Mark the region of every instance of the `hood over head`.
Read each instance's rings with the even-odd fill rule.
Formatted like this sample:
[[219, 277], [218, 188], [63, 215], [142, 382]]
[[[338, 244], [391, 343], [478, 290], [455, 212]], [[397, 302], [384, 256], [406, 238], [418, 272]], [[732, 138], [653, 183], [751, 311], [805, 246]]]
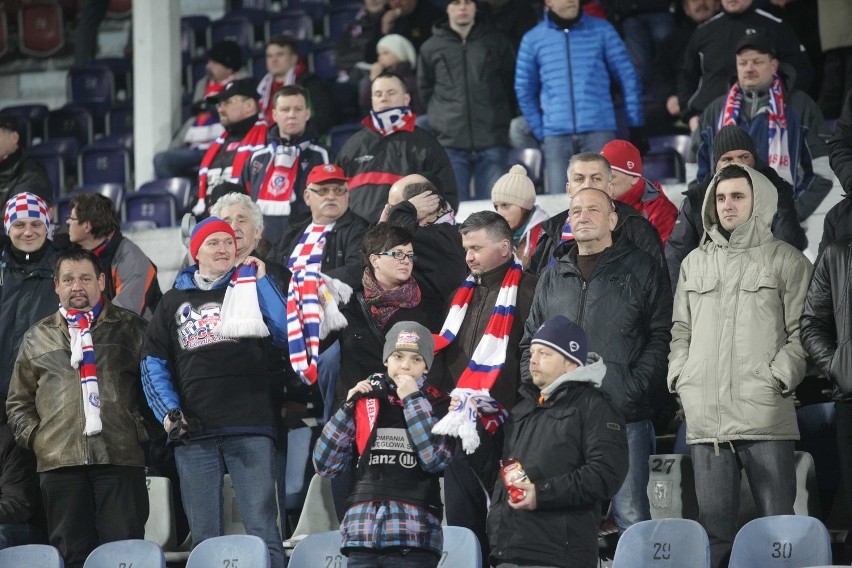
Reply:
[[[749, 248], [757, 246], [772, 238], [771, 227], [772, 221], [777, 209], [777, 201], [778, 195], [775, 186], [761, 173], [747, 166], [739, 164], [732, 164], [716, 172], [705, 194], [702, 212], [702, 222], [705, 233], [715, 244], [740, 248]], [[721, 172], [730, 167], [740, 168], [746, 171], [751, 181], [753, 193], [753, 205], [752, 214], [746, 222], [731, 233], [730, 238], [726, 238], [720, 229], [724, 230], [720, 225], [715, 203], [716, 189]]]

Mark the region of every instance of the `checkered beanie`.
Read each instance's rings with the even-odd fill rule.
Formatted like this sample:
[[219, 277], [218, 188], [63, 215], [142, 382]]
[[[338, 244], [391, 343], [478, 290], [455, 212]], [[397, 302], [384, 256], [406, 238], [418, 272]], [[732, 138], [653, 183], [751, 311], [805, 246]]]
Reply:
[[30, 218], [40, 219], [45, 225], [48, 230], [50, 229], [50, 221], [48, 215], [48, 208], [45, 202], [35, 194], [23, 192], [12, 196], [6, 203], [4, 219], [4, 230], [8, 234], [11, 226], [14, 221], [19, 219]]

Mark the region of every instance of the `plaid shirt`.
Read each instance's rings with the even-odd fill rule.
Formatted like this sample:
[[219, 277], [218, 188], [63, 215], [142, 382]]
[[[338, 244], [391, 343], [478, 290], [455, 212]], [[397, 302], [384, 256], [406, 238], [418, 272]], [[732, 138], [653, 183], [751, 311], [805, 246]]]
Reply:
[[[427, 549], [441, 555], [443, 544], [441, 521], [423, 508], [398, 501], [366, 501], [347, 508], [340, 530], [343, 536], [343, 549], [359, 548], [378, 549], [396, 547]], [[438, 473], [444, 470], [451, 460], [452, 448], [446, 436], [431, 436], [431, 428], [436, 422], [430, 402], [420, 394], [416, 393], [403, 399], [403, 409], [407, 431], [418, 456], [421, 468], [428, 473]], [[324, 427], [321, 435], [314, 448], [313, 460], [317, 473], [324, 477], [334, 477], [346, 470], [354, 463], [352, 458], [355, 434], [354, 411], [344, 406], [335, 413]], [[422, 377], [418, 382], [419, 387], [425, 381]]]

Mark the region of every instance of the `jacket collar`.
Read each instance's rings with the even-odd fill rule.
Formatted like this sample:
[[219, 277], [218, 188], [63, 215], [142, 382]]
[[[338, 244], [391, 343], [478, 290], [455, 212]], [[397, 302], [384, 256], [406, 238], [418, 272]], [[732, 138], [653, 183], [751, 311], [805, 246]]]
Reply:
[[[180, 271], [175, 280], [174, 288], [183, 291], [198, 289], [194, 281], [194, 275], [198, 268], [198, 264], [193, 264]], [[215, 285], [213, 289], [220, 289], [228, 285], [236, 267], [230, 270], [227, 278], [224, 278]]]
[[475, 278], [477, 285], [484, 285], [488, 287], [501, 286], [503, 280], [506, 272], [512, 264], [513, 260], [511, 257], [507, 262], [489, 271], [483, 273], [476, 277]]
[[753, 191], [753, 209], [750, 218], [742, 225], [733, 231], [729, 239], [725, 238], [719, 230], [719, 222], [715, 202], [715, 188], [717, 184], [718, 172], [713, 178], [705, 194], [702, 210], [702, 223], [705, 233], [716, 246], [727, 246], [738, 249], [746, 249], [760, 246], [773, 238], [771, 231], [771, 224], [777, 209], [777, 191], [770, 181], [756, 170], [739, 164], [733, 165], [745, 169], [750, 178]]

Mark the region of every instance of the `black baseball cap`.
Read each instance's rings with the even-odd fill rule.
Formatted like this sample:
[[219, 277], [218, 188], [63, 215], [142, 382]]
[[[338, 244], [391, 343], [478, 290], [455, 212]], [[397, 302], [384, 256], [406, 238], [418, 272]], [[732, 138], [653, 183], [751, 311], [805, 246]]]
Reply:
[[241, 79], [236, 79], [226, 84], [223, 90], [219, 93], [206, 97], [206, 102], [213, 104], [217, 104], [221, 101], [226, 100], [234, 96], [242, 96], [259, 100], [259, 95], [257, 91], [257, 81], [252, 78], [245, 78]]
[[776, 50], [775, 43], [772, 38], [766, 35], [765, 33], [752, 30], [748, 30], [739, 41], [737, 44], [735, 53], [738, 54], [745, 49], [752, 49], [761, 53], [767, 54], [774, 58], [776, 57]]

